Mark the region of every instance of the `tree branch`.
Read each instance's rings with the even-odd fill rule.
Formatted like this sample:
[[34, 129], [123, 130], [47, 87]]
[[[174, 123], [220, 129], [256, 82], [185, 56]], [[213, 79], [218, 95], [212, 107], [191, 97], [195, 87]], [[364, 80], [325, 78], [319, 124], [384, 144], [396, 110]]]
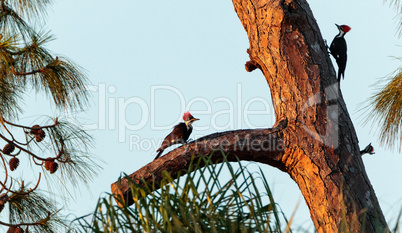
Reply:
[[25, 76], [32, 75], [38, 73], [40, 73], [44, 71], [44, 67], [39, 69], [27, 72], [17, 72], [14, 67], [15, 66], [11, 66], [11, 70], [14, 75], [19, 76]]
[[56, 117], [54, 124], [50, 125], [34, 127], [32, 127], [16, 124], [8, 121], [3, 118], [0, 118], [0, 122], [1, 121], [7, 124], [17, 127], [25, 129], [28, 129], [33, 130], [33, 129], [37, 130], [47, 128], [51, 128], [57, 126], [59, 124], [58, 119], [58, 117]]
[[11, 227], [15, 226], [13, 227], [28, 226], [32, 226], [45, 225], [49, 220], [51, 216], [51, 213], [49, 212], [47, 217], [45, 219], [41, 219], [36, 222], [30, 223], [25, 223], [13, 224], [0, 221], [0, 225], [2, 225]]
[[228, 161], [235, 161], [242, 160], [259, 162], [277, 167], [279, 169], [286, 170], [281, 160], [285, 147], [282, 130], [287, 126], [287, 121], [283, 120], [277, 127], [269, 129], [238, 130], [212, 134], [191, 142], [178, 148], [155, 160], [128, 176], [112, 184], [111, 188], [119, 204], [123, 203], [127, 205], [133, 204], [133, 201], [130, 188], [131, 180], [137, 183], [144, 182], [147, 184], [154, 184], [155, 189], [159, 188], [159, 182], [162, 178], [162, 172], [166, 171], [174, 178], [189, 173], [188, 169], [192, 159], [192, 156], [197, 159], [203, 156], [211, 156], [213, 162], [218, 163], [222, 161], [222, 153], [226, 154]]

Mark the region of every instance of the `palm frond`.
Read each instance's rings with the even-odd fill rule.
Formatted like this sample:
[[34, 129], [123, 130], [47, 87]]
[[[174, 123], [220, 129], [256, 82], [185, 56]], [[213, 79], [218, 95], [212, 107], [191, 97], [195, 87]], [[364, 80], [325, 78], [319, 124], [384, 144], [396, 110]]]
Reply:
[[[76, 219], [78, 232], [212, 232], [281, 232], [281, 220], [272, 213], [274, 203], [268, 203], [274, 198], [266, 195], [271, 192], [264, 189], [260, 179], [256, 176], [263, 176], [263, 174], [253, 174], [240, 164], [238, 169], [234, 169], [224, 158], [222, 164], [213, 164], [209, 157], [205, 157], [191, 163], [189, 170], [196, 171], [177, 179], [173, 179], [167, 172], [163, 172], [163, 178], [160, 189], [154, 191], [154, 185], [150, 184], [143, 186], [133, 183], [132, 190], [134, 206], [120, 208], [113, 205], [113, 197], [101, 198], [98, 203], [97, 208], [91, 221], [88, 216]], [[229, 172], [229, 178], [228, 182], [222, 182], [222, 176]], [[205, 167], [199, 166], [206, 163]]]

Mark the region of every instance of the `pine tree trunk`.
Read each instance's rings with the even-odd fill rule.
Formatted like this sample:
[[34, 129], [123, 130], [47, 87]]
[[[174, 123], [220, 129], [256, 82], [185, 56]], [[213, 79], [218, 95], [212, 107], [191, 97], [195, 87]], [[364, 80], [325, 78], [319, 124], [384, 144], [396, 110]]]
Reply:
[[[246, 65], [246, 70], [260, 69], [269, 84], [277, 121], [274, 128], [270, 129], [232, 131], [210, 135], [179, 148], [156, 160], [130, 175], [133, 180], [143, 178], [149, 182], [160, 179], [162, 170], [170, 172], [173, 177], [177, 176], [177, 171], [188, 167], [191, 154], [206, 155], [217, 149], [233, 155], [229, 159], [236, 161], [235, 154], [240, 160], [256, 161], [274, 166], [289, 174], [298, 185], [310, 210], [311, 217], [318, 232], [335, 232], [346, 229], [352, 232], [384, 232], [388, 230], [384, 217], [373, 189], [368, 178], [360, 155], [357, 136], [336, 81], [335, 73], [318, 27], [307, 2], [303, 0], [233, 0], [234, 7], [248, 35], [250, 43], [249, 54], [251, 59]], [[112, 185], [112, 192], [124, 198], [127, 204], [132, 204], [130, 197], [129, 182], [124, 179]], [[216, 162], [220, 153], [216, 153]]]

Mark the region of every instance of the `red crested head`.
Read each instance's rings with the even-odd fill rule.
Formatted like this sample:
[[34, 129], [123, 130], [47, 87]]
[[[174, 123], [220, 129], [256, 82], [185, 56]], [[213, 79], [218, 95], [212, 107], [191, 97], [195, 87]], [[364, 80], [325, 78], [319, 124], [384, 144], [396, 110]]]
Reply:
[[186, 112], [185, 112], [183, 116], [183, 120], [184, 120], [186, 125], [191, 125], [194, 121], [198, 121], [200, 119], [195, 118], [191, 115], [189, 111], [188, 111]]
[[183, 119], [184, 121], [188, 121], [193, 118], [194, 118], [190, 113], [189, 111], [185, 112], [183, 115]]
[[346, 33], [350, 31], [351, 29], [352, 28], [346, 25], [340, 25], [341, 30]]

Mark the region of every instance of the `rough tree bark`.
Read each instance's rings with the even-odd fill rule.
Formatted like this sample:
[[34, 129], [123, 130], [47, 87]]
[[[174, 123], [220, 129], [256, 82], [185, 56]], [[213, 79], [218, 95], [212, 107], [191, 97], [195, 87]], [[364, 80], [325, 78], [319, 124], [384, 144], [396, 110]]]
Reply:
[[[366, 173], [359, 151], [358, 140], [336, 81], [335, 72], [329, 57], [319, 29], [307, 2], [303, 0], [233, 0], [234, 7], [248, 35], [250, 43], [249, 53], [250, 61], [246, 63], [246, 68], [249, 72], [256, 68], [261, 70], [269, 85], [277, 121], [272, 129], [240, 130], [213, 134], [199, 139], [179, 148], [152, 162], [129, 176], [134, 180], [144, 179], [148, 182], [160, 180], [162, 171], [167, 170], [173, 177], [177, 176], [177, 171], [188, 168], [191, 155], [201, 156], [210, 154], [214, 151], [219, 150], [229, 154], [229, 160], [237, 161], [236, 156], [241, 160], [254, 161], [268, 164], [288, 173], [298, 185], [310, 210], [311, 217], [318, 232], [336, 232], [345, 227], [354, 232], [384, 232], [388, 229], [377, 199]], [[130, 195], [128, 179], [123, 179], [112, 184], [112, 192], [124, 199], [128, 205], [133, 203]], [[214, 160], [219, 162], [221, 153], [214, 153]]]

